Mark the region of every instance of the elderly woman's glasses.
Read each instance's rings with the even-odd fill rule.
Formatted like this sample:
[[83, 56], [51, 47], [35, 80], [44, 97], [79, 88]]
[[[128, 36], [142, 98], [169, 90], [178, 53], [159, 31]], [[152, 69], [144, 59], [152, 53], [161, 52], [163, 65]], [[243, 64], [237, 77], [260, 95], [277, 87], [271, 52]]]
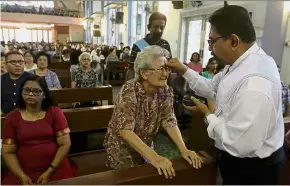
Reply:
[[152, 68], [148, 70], [153, 70], [159, 72], [171, 72], [171, 69], [170, 68], [166, 66], [163, 66], [157, 69], [154, 69]]
[[86, 59], [81, 59], [84, 61], [90, 61], [90, 58], [84, 58]]
[[22, 92], [24, 95], [29, 95], [31, 92], [34, 96], [38, 96], [42, 95], [43, 91], [41, 89], [35, 88], [24, 88], [23, 87]]

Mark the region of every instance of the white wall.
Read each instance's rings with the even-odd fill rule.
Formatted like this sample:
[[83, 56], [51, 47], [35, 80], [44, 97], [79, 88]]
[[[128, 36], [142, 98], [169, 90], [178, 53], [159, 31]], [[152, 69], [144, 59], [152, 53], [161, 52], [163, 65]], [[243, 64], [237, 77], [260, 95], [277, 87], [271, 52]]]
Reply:
[[173, 9], [172, 4], [169, 0], [170, 5], [167, 17], [167, 22], [166, 27], [163, 34], [163, 38], [169, 42], [171, 47], [172, 56], [175, 57], [177, 57], [178, 53], [178, 48], [179, 28], [178, 30], [179, 26], [180, 19], [179, 14], [179, 10]]

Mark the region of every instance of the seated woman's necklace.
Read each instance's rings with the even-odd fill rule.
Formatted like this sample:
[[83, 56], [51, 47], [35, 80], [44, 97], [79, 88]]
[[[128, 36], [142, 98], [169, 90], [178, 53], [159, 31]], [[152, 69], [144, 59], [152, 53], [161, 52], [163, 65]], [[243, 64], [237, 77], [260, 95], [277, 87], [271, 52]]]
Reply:
[[[34, 122], [38, 120], [40, 116], [41, 112], [41, 110], [40, 110], [35, 120], [34, 121]], [[33, 115], [26, 110], [28, 109], [25, 110], [28, 115], [32, 116]]]

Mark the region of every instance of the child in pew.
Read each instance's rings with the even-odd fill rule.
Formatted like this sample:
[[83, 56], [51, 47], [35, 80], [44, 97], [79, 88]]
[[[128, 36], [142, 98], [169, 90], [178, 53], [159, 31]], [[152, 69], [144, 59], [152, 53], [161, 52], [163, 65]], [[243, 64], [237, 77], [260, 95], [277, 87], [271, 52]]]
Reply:
[[17, 184], [44, 184], [51, 181], [70, 178], [75, 176], [76, 170], [72, 168], [66, 156], [70, 148], [70, 130], [65, 117], [59, 107], [55, 106], [50, 96], [49, 90], [44, 77], [30, 76], [21, 84], [21, 93], [18, 99], [17, 109], [7, 114], [4, 123], [2, 136], [3, 138], [2, 146], [3, 158], [9, 170], [2, 180], [2, 184], [16, 185]]
[[173, 90], [167, 85], [167, 81], [169, 70], [166, 65], [169, 52], [161, 47], [153, 45], [145, 48], [142, 52], [139, 53], [135, 61], [135, 78], [126, 82], [121, 89], [115, 102], [115, 108], [111, 119], [109, 123], [104, 143], [106, 151], [106, 166], [111, 169], [120, 169], [130, 167], [149, 162], [158, 169], [159, 174], [164, 174], [166, 178], [175, 176], [171, 161], [159, 155], [153, 150], [154, 146], [153, 142], [157, 135], [160, 125], [164, 128], [181, 152], [182, 157], [188, 161], [194, 168], [201, 168], [202, 159], [193, 151], [188, 150], [185, 145], [179, 131], [173, 109]]

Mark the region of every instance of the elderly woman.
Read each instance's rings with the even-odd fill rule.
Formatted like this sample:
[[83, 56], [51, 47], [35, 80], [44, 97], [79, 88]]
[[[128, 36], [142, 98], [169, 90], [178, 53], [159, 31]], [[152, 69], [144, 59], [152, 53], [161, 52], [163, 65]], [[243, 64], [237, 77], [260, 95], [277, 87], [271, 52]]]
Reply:
[[[72, 78], [71, 87], [74, 88], [91, 88], [99, 86], [100, 84], [98, 80], [98, 73], [91, 67], [92, 59], [91, 55], [89, 53], [83, 52], [79, 57], [79, 63], [80, 61], [79, 67], [72, 71], [71, 74], [71, 80]], [[90, 103], [92, 102], [81, 103], [82, 108], [83, 107], [88, 106], [95, 106], [103, 104], [100, 102], [102, 101], [97, 101], [97, 104], [96, 102]]]
[[48, 69], [48, 65], [52, 62], [51, 61], [50, 55], [42, 51], [40, 52], [38, 52], [36, 58], [35, 58], [37, 65], [37, 69], [28, 72], [41, 77], [45, 77], [45, 79], [49, 89], [60, 89], [62, 88], [60, 82], [56, 73]]
[[92, 61], [92, 58], [90, 54], [85, 52], [79, 56], [79, 63], [80, 61], [79, 67], [72, 71], [71, 75], [72, 77], [71, 87], [74, 88], [90, 88], [99, 86], [98, 75], [96, 71], [92, 69], [91, 65]]
[[135, 61], [135, 79], [126, 82], [121, 89], [115, 102], [115, 108], [111, 119], [109, 123], [104, 143], [106, 150], [106, 166], [112, 169], [118, 169], [135, 166], [149, 161], [154, 166], [158, 169], [159, 174], [164, 174], [166, 178], [171, 177], [175, 175], [172, 164], [168, 159], [157, 154], [153, 149], [153, 142], [157, 135], [160, 125], [164, 128], [181, 152], [182, 157], [186, 159], [191, 164], [196, 168], [201, 167], [202, 160], [196, 153], [187, 149], [184, 143], [177, 125], [177, 121], [174, 115], [173, 108], [173, 92], [171, 88], [167, 86], [167, 81], [169, 70], [166, 66], [167, 61], [168, 51], [158, 46], [149, 46], [139, 53]]

